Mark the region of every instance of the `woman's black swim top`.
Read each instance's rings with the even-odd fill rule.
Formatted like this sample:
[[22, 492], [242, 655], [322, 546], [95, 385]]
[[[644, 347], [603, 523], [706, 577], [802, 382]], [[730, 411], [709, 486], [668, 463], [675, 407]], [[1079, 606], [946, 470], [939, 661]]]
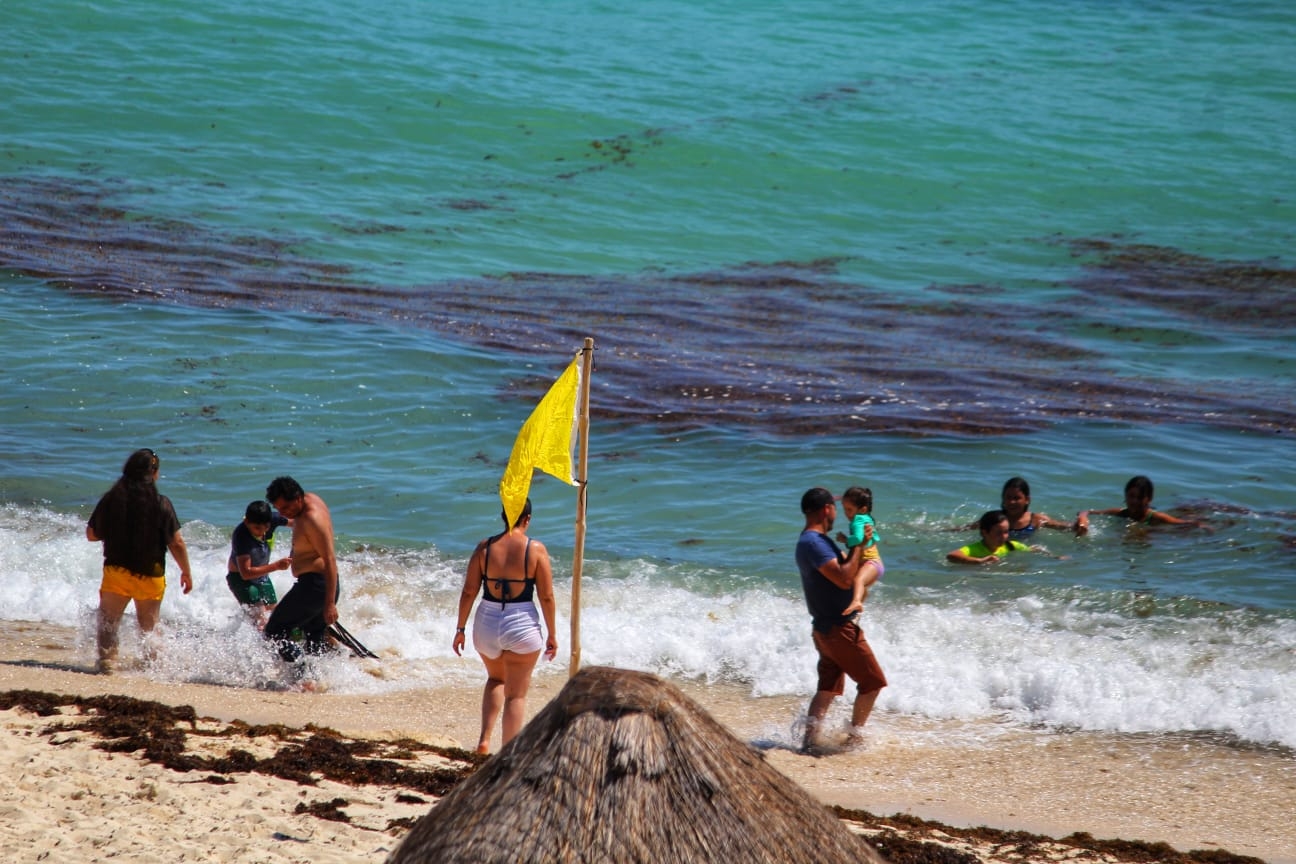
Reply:
[[[494, 578], [488, 576], [489, 551], [492, 543], [503, 535], [497, 535], [487, 540], [482, 565], [482, 583], [483, 599], [503, 604], [526, 602], [532, 602], [535, 580], [531, 578], [518, 579]], [[525, 587], [515, 596], [505, 596], [506, 583], [522, 583]], [[524, 552], [524, 574], [529, 573], [529, 550], [532, 538], [528, 538]], [[494, 582], [501, 596], [492, 596], [488, 588], [490, 582]]]

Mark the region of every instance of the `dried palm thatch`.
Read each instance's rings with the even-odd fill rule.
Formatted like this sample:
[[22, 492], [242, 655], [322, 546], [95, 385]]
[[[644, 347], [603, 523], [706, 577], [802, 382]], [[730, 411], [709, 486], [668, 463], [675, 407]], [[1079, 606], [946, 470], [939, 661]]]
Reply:
[[692, 862], [814, 862], [881, 862], [876, 853], [798, 785], [768, 765], [757, 751], [737, 739], [676, 687], [649, 674], [593, 666], [578, 673], [513, 741], [425, 815], [391, 856], [388, 864], [430, 864], [434, 862]]

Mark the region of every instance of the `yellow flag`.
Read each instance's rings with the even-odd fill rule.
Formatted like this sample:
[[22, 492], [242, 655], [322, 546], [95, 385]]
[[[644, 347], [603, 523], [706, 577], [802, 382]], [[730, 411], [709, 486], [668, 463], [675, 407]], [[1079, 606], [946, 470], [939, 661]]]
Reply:
[[573, 448], [576, 437], [581, 370], [580, 352], [541, 400], [519, 432], [500, 484], [500, 495], [508, 525], [512, 526], [521, 513], [528, 495], [534, 469], [539, 469], [571, 485], [575, 485]]

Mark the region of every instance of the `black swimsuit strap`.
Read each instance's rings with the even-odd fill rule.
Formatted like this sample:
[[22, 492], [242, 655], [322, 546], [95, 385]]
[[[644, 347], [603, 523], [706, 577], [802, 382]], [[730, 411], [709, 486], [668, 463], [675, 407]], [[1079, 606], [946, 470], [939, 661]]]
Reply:
[[[524, 579], [513, 579], [502, 577], [492, 578], [488, 576], [489, 551], [492, 543], [504, 535], [496, 535], [487, 539], [485, 548], [483, 552], [482, 577], [482, 588], [484, 597], [494, 602], [507, 603], [521, 600], [527, 589], [536, 580], [529, 578], [529, 552], [532, 538], [528, 538], [524, 551]], [[522, 583], [525, 587], [514, 597], [503, 596], [503, 583]], [[500, 584], [501, 597], [490, 597], [487, 587], [489, 580]]]

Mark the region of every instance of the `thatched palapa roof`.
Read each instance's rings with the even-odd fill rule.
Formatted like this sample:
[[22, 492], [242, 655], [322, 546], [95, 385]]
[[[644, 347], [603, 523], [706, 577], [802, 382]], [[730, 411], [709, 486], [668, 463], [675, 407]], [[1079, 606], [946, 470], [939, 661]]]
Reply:
[[797, 784], [767, 764], [759, 753], [730, 733], [676, 687], [650, 674], [593, 666], [578, 673], [513, 741], [430, 810], [389, 858], [389, 864], [431, 864], [435, 862], [652, 862], [769, 862], [814, 864], [880, 862], [875, 852]]

